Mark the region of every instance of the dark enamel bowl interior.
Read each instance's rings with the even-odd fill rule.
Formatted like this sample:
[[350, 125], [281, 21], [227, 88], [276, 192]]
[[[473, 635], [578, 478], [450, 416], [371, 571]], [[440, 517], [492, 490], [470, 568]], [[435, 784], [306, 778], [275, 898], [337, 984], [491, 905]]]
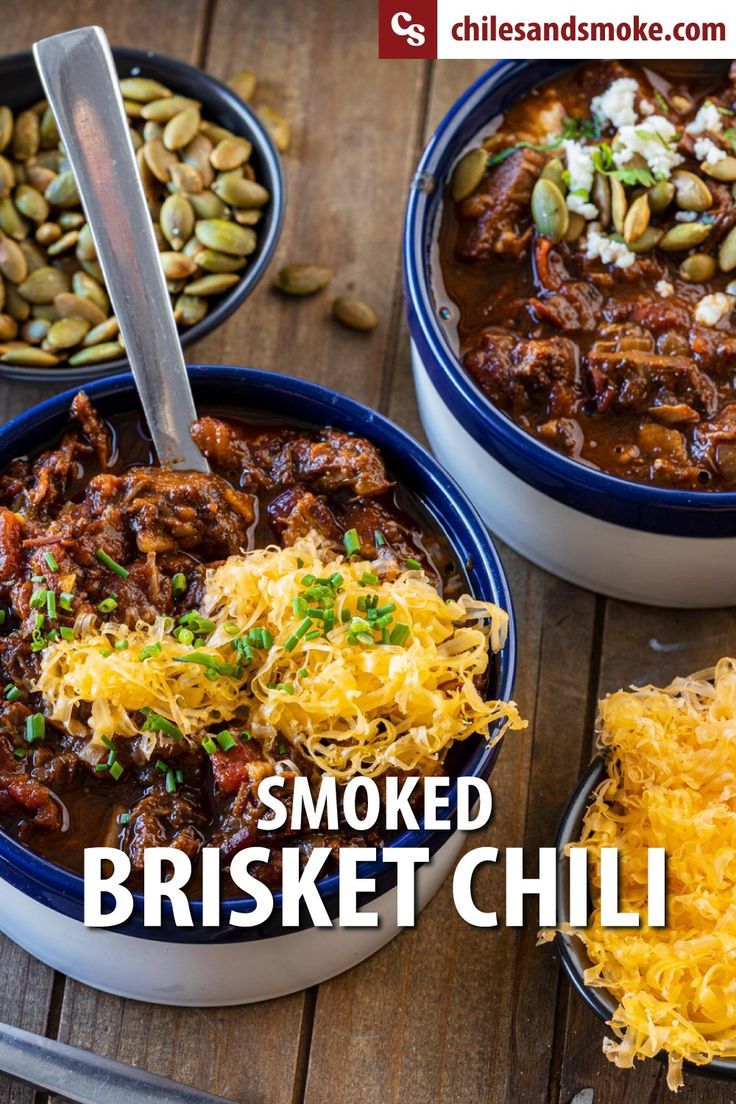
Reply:
[[[279, 156], [267, 131], [254, 112], [224, 84], [194, 66], [155, 52], [114, 46], [113, 53], [119, 76], [140, 75], [159, 80], [176, 92], [201, 101], [203, 117], [249, 139], [253, 145], [252, 161], [258, 180], [270, 191], [271, 199], [257, 228], [258, 245], [239, 281], [229, 291], [213, 300], [205, 318], [194, 326], [180, 329], [180, 341], [185, 347], [195, 343], [224, 322], [248, 297], [262, 277], [276, 247], [283, 220], [285, 197], [283, 173]], [[17, 112], [42, 98], [43, 92], [31, 52], [25, 51], [0, 59], [0, 100]], [[128, 367], [127, 358], [122, 358], [99, 365], [73, 368], [66, 361], [54, 368], [23, 368], [0, 363], [0, 378], [71, 385], [102, 376], [112, 375]]]
[[[580, 840], [583, 820], [593, 792], [606, 775], [605, 761], [599, 754], [592, 762], [580, 780], [563, 814], [558, 830], [556, 841], [558, 864], [558, 923], [566, 923], [568, 919], [569, 889], [569, 870], [564, 854], [565, 845]], [[592, 965], [581, 940], [573, 935], [557, 934], [557, 942], [563, 966], [574, 989], [592, 1011], [606, 1024], [610, 1021], [617, 1005], [613, 997], [606, 990], [585, 986], [583, 979], [584, 971]], [[698, 1075], [736, 1081], [736, 1059], [715, 1059], [703, 1066], [684, 1063], [685, 1076]], [[667, 1060], [666, 1052], [660, 1052], [658, 1058], [663, 1061]]]

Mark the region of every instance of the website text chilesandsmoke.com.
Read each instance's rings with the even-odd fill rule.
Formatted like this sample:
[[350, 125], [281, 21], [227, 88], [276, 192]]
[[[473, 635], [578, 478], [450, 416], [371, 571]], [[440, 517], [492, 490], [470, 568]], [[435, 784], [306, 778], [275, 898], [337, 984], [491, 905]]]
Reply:
[[679, 21], [668, 27], [657, 21], [642, 20], [638, 15], [621, 22], [582, 20], [573, 15], [563, 20], [538, 22], [530, 20], [511, 21], [491, 15], [472, 20], [467, 14], [462, 20], [454, 23], [451, 29], [452, 38], [459, 42], [596, 42], [722, 42], [726, 41], [726, 26], [724, 22], [708, 21]]

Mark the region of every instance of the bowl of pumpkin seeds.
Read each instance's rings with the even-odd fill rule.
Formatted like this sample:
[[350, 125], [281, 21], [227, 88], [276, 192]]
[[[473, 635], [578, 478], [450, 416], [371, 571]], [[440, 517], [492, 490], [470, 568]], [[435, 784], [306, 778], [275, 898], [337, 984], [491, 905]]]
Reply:
[[[137, 161], [182, 342], [189, 346], [221, 324], [249, 295], [265, 271], [275, 249], [283, 220], [285, 192], [280, 158], [267, 127], [234, 90], [195, 67], [160, 54], [128, 48], [112, 48]], [[92, 237], [51, 111], [46, 103], [30, 51], [8, 56], [0, 61], [0, 377], [69, 384], [126, 368], [125, 348], [108, 297]]]

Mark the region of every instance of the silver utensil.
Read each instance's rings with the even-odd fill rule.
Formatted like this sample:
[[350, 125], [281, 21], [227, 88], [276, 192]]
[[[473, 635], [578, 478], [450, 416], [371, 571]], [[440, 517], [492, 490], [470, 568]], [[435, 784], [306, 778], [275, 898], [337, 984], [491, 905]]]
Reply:
[[0, 1024], [0, 1070], [17, 1079], [80, 1104], [163, 1104], [233, 1104], [227, 1100], [145, 1071], [95, 1054], [89, 1051], [58, 1042], [6, 1024]]
[[160, 463], [178, 469], [209, 471], [208, 463], [191, 438], [191, 425], [196, 413], [154, 233], [138, 171], [112, 56], [105, 33], [98, 27], [85, 27], [41, 40], [32, 47], [36, 64], [77, 184], [152, 438]]

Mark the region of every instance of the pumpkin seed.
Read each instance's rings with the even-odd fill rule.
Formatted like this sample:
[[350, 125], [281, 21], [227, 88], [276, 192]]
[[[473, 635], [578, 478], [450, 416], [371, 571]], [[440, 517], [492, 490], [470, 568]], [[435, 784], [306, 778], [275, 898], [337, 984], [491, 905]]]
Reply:
[[683, 260], [679, 267], [679, 275], [686, 281], [694, 283], [704, 283], [712, 279], [716, 272], [716, 263], [714, 258], [708, 254], [702, 253], [695, 253]]
[[119, 86], [123, 97], [141, 103], [146, 103], [154, 100], [172, 97], [172, 91], [159, 82], [151, 79], [135, 76], [120, 79]]
[[160, 261], [166, 278], [170, 280], [179, 280], [184, 279], [194, 274], [197, 268], [197, 263], [191, 258], [180, 252], [172, 251], [167, 251], [160, 253]]
[[638, 239], [628, 244], [629, 250], [637, 255], [649, 252], [659, 243], [663, 235], [663, 229], [649, 225]]
[[291, 127], [285, 116], [275, 109], [264, 104], [257, 109], [257, 113], [269, 132], [277, 149], [281, 152], [285, 152], [289, 147], [291, 140]]
[[17, 348], [4, 353], [0, 359], [4, 363], [14, 366], [25, 367], [53, 367], [59, 363], [59, 358], [51, 353], [35, 348]]
[[177, 192], [189, 195], [201, 193], [203, 189], [203, 179], [201, 174], [198, 169], [191, 165], [184, 163], [177, 162], [172, 168], [171, 173], [171, 187]]
[[80, 212], [68, 211], [64, 211], [59, 214], [58, 220], [60, 227], [64, 230], [77, 229], [81, 229], [85, 222], [84, 215]]
[[243, 227], [223, 219], [208, 219], [197, 221], [195, 225], [195, 233], [198, 240], [206, 247], [220, 252], [242, 256], [248, 255], [254, 252], [257, 243], [255, 233], [250, 227]]
[[234, 137], [233, 133], [229, 130], [219, 125], [203, 119], [200, 125], [200, 132], [210, 140], [213, 146], [225, 139]]
[[57, 256], [74, 248], [78, 241], [79, 237], [79, 231], [75, 230], [70, 230], [62, 236], [59, 240], [48, 247], [47, 252], [49, 256]]
[[47, 303], [54, 302], [56, 296], [68, 290], [71, 282], [69, 276], [61, 269], [47, 266], [43, 266], [31, 272], [28, 276], [18, 287], [19, 294], [30, 303]]
[[731, 229], [722, 242], [719, 250], [718, 261], [721, 271], [725, 272], [729, 272], [736, 268], [736, 227]]
[[160, 223], [162, 234], [174, 250], [181, 250], [184, 244], [191, 236], [194, 228], [195, 214], [191, 204], [182, 194], [172, 194], [167, 197], [162, 206], [160, 214]]
[[667, 251], [684, 251], [700, 244], [707, 238], [711, 231], [711, 226], [697, 222], [678, 224], [668, 229], [658, 243], [660, 249]]
[[38, 165], [29, 161], [25, 167], [26, 183], [30, 184], [45, 197], [47, 188], [56, 175], [53, 169], [48, 169], [43, 165]]
[[736, 181], [736, 157], [732, 156], [726, 156], [726, 157], [714, 163], [703, 162], [700, 166], [701, 170], [718, 181], [730, 183]]
[[55, 118], [52, 109], [47, 106], [41, 118], [39, 126], [39, 141], [41, 148], [52, 149], [58, 146], [60, 138]]
[[677, 205], [681, 210], [702, 212], [708, 209], [713, 203], [712, 194], [702, 178], [693, 173], [683, 170], [676, 170], [672, 175], [672, 182], [675, 188]]
[[5, 308], [17, 322], [25, 322], [29, 317], [31, 313], [31, 306], [19, 293], [18, 288], [12, 283], [6, 284], [6, 297]]
[[76, 255], [79, 260], [92, 260], [96, 258], [96, 252], [90, 226], [86, 223], [80, 228], [79, 237], [76, 249]]
[[252, 98], [256, 85], [256, 75], [251, 69], [245, 69], [234, 74], [227, 82], [229, 86], [243, 101], [247, 102]]
[[6, 234], [18, 241], [22, 240], [28, 235], [29, 225], [25, 219], [20, 215], [13, 202], [9, 197], [0, 200], [0, 229]]
[[6, 288], [4, 280], [0, 277], [0, 310], [3, 310], [5, 306], [6, 294]]
[[19, 184], [15, 191], [14, 200], [17, 209], [24, 215], [33, 221], [39, 223], [45, 222], [49, 214], [49, 204], [43, 195], [34, 186], [27, 184]]
[[157, 137], [147, 140], [142, 147], [142, 153], [152, 173], [160, 182], [165, 183], [171, 178], [171, 171], [173, 167], [179, 165], [178, 159], [175, 153], [167, 149], [162, 139]]
[[268, 190], [259, 183], [236, 176], [234, 172], [221, 175], [214, 183], [212, 189], [225, 203], [237, 207], [255, 208], [263, 206], [269, 201], [270, 197]]
[[75, 295], [91, 301], [107, 316], [110, 311], [110, 300], [102, 284], [96, 279], [84, 272], [77, 272], [72, 275], [72, 289]]
[[21, 331], [22, 338], [27, 342], [33, 345], [37, 345], [44, 341], [51, 325], [50, 320], [43, 318], [31, 318], [23, 324]]
[[595, 172], [591, 193], [591, 200], [598, 210], [598, 218], [603, 227], [609, 227], [611, 220], [612, 207], [611, 196], [611, 191], [608, 176], [599, 172]]
[[576, 212], [569, 212], [569, 220], [568, 229], [563, 240], [570, 242], [574, 242], [578, 240], [582, 234], [586, 225], [586, 221], [583, 216]]
[[228, 209], [226, 205], [211, 191], [203, 191], [197, 194], [195, 193], [188, 193], [187, 198], [199, 219], [223, 219], [227, 217]]
[[[363, 301], [353, 297], [342, 296], [335, 299], [332, 305], [332, 313], [340, 322], [352, 329], [367, 332], [376, 328], [380, 322], [374, 309]], [[544, 183], [552, 183], [548, 181]]]
[[86, 273], [101, 283], [104, 283], [104, 275], [98, 260], [80, 260], [80, 264], [85, 273]]
[[19, 247], [25, 258], [27, 263], [28, 273], [32, 272], [39, 268], [44, 266], [46, 262], [46, 258], [42, 250], [30, 239], [24, 239], [18, 243]]
[[79, 344], [91, 328], [89, 322], [82, 318], [74, 317], [63, 317], [58, 321], [54, 322], [49, 329], [46, 339], [46, 343], [52, 350], [69, 349]]
[[163, 135], [163, 142], [167, 149], [171, 151], [180, 149], [185, 146], [194, 138], [198, 131], [200, 122], [200, 114], [198, 108], [190, 107], [173, 116], [166, 125]]
[[[566, 189], [564, 182], [565, 165], [560, 158], [554, 158], [546, 163], [540, 174], [540, 178], [549, 180], [556, 185], [564, 196]], [[488, 155], [485, 150], [486, 160]]]
[[5, 279], [16, 285], [21, 283], [26, 277], [28, 273], [28, 266], [26, 258], [16, 241], [4, 234], [0, 234], [0, 272]]
[[54, 206], [63, 208], [74, 207], [80, 205], [80, 199], [75, 179], [71, 169], [58, 174], [49, 184], [44, 194], [47, 201]]
[[12, 165], [5, 157], [0, 154], [0, 198], [4, 198], [10, 195], [10, 193], [15, 183], [15, 173]]
[[237, 274], [216, 273], [207, 275], [189, 283], [186, 287], [186, 294], [191, 297], [207, 296], [219, 294], [228, 290], [238, 282], [240, 278]]
[[118, 342], [106, 342], [85, 348], [69, 357], [69, 365], [74, 366], [83, 366], [101, 363], [119, 358], [124, 355], [123, 346]]
[[163, 138], [164, 126], [159, 123], [151, 121], [147, 121], [144, 125], [142, 133], [142, 137], [144, 142], [154, 138]]
[[[124, 99], [123, 104], [126, 115], [129, 119], [135, 119], [140, 117], [142, 108], [141, 103], [128, 99]], [[131, 131], [131, 135], [137, 135], [137, 131], [133, 129]]]
[[215, 178], [215, 171], [210, 160], [213, 148], [213, 143], [205, 134], [199, 133], [180, 151], [180, 155], [185, 163], [198, 170], [202, 179], [203, 188], [209, 188]]
[[83, 347], [87, 347], [112, 341], [116, 338], [119, 333], [119, 325], [116, 317], [112, 316], [103, 322], [92, 328], [88, 331], [82, 342]]
[[651, 214], [649, 206], [648, 195], [643, 193], [635, 199], [629, 208], [624, 221], [623, 237], [627, 245], [640, 238], [649, 224]]
[[625, 221], [628, 203], [624, 187], [619, 179], [611, 177], [609, 181], [611, 192], [611, 203], [612, 219], [614, 227], [617, 233], [623, 235]]
[[278, 288], [290, 295], [303, 296], [314, 294], [326, 286], [334, 276], [331, 268], [310, 263], [292, 263], [281, 268], [277, 275], [275, 283]]
[[53, 303], [61, 318], [78, 318], [83, 320], [88, 324], [88, 328], [92, 326], [97, 326], [106, 320], [106, 315], [103, 309], [96, 303], [89, 299], [64, 289], [53, 298]]
[[731, 280], [727, 285], [725, 290], [727, 294], [731, 295], [736, 297], [736, 280]]
[[5, 104], [0, 107], [0, 152], [5, 151], [11, 141], [14, 127], [14, 117], [10, 108]]
[[172, 95], [168, 97], [147, 102], [142, 109], [141, 115], [144, 119], [160, 123], [167, 123], [176, 115], [190, 108], [200, 109], [200, 102], [184, 96]]
[[136, 161], [143, 188], [144, 194], [149, 204], [158, 198], [160, 187], [160, 183], [150, 168], [145, 153], [145, 142], [136, 153]]
[[42, 319], [46, 321], [50, 324], [58, 320], [60, 316], [58, 311], [53, 304], [34, 304], [30, 310], [31, 318], [38, 319]]
[[238, 224], [248, 226], [254, 226], [261, 220], [263, 213], [263, 209], [241, 208], [236, 208], [233, 212], [235, 220]]
[[197, 266], [209, 272], [234, 272], [242, 270], [245, 266], [246, 262], [244, 257], [227, 254], [210, 249], [202, 248], [196, 254], [195, 258]]
[[471, 195], [476, 189], [485, 175], [488, 165], [488, 152], [481, 148], [475, 148], [466, 152], [456, 164], [451, 177], [450, 188], [452, 197], [455, 202], [459, 202]]
[[0, 341], [4, 341], [13, 340], [18, 335], [18, 323], [11, 315], [4, 313], [0, 313]]
[[561, 241], [569, 227], [569, 212], [562, 194], [557, 186], [551, 180], [539, 178], [536, 183], [533, 190], [531, 200], [531, 213], [538, 233], [554, 242]]
[[38, 115], [31, 109], [20, 112], [16, 119], [12, 137], [12, 149], [14, 158], [19, 161], [26, 161], [38, 152], [40, 141], [40, 129]]
[[221, 140], [212, 150], [210, 154], [210, 161], [213, 168], [220, 172], [228, 172], [241, 166], [248, 160], [252, 152], [252, 143], [244, 138], [234, 137]]
[[208, 309], [208, 305], [206, 299], [186, 294], [180, 294], [176, 300], [174, 307], [174, 315], [176, 322], [186, 326], [191, 326], [196, 324], [204, 318]]

